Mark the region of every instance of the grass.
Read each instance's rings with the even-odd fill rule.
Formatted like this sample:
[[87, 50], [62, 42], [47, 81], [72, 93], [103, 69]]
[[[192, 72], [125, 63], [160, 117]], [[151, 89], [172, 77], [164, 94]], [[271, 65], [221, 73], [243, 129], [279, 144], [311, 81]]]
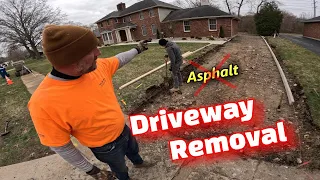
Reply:
[[15, 83], [9, 86], [7, 85], [5, 79], [0, 78], [0, 95], [1, 108], [0, 114], [1, 118], [0, 123], [0, 132], [3, 133], [5, 128], [5, 121], [9, 121], [8, 131], [11, 131], [6, 136], [0, 137], [0, 166], [3, 166], [25, 161], [30, 160], [35, 158], [39, 158], [52, 153], [48, 148], [41, 145], [33, 125], [27, 109], [27, 105], [30, 95], [25, 86], [20, 78], [14, 77], [12, 74], [11, 78], [13, 81]]
[[307, 102], [310, 108], [311, 113], [314, 123], [320, 127], [320, 95], [319, 97], [320, 91], [320, 56], [310, 51], [287, 40], [280, 38], [268, 38], [269, 43], [274, 46], [278, 54], [281, 58], [288, 69], [290, 73], [294, 74], [303, 87], [305, 94], [307, 97]]
[[[117, 89], [122, 85], [139, 76], [157, 67], [164, 63], [163, 57], [166, 54], [165, 49], [156, 44], [150, 44], [148, 50], [141, 54], [136, 56], [130, 63], [118, 70], [113, 79], [113, 81], [119, 101], [124, 109], [125, 110], [132, 107], [136, 101], [138, 99], [142, 98], [143, 94], [142, 92], [152, 85], [160, 84], [162, 82], [166, 72], [164, 68], [144, 78], [121, 90]], [[51, 66], [48, 60], [29, 60], [25, 62], [29, 68], [44, 75], [50, 72]], [[132, 49], [136, 45], [124, 45], [122, 46], [112, 46], [104, 47], [100, 49], [102, 58], [110, 57], [122, 52]], [[189, 51], [193, 51], [207, 45], [207, 43], [176, 43], [180, 46], [182, 53]], [[169, 76], [171, 76], [170, 71], [167, 71]], [[125, 103], [125, 104], [121, 102], [122, 99]], [[194, 58], [193, 54], [190, 58]]]
[[[0, 92], [1, 94], [0, 99], [1, 105], [0, 118], [0, 133], [4, 132], [5, 121], [10, 120], [9, 127], [10, 134], [0, 138], [0, 166], [4, 166], [42, 157], [53, 153], [50, 149], [40, 144], [40, 142], [33, 125], [27, 108], [27, 104], [31, 95], [30, 95], [20, 78], [14, 76], [14, 71], [10, 71], [11, 78], [15, 84], [8, 86], [6, 83], [5, 79], [0, 79]], [[149, 44], [149, 50], [135, 57], [130, 63], [118, 70], [114, 77], [114, 84], [120, 104], [123, 98], [127, 105], [122, 104], [124, 110], [134, 104], [136, 100], [142, 97], [144, 91], [148, 87], [162, 82], [162, 76], [165, 75], [165, 68], [162, 69], [146, 77], [122, 90], [116, 90], [122, 85], [164, 63], [163, 58], [166, 50], [155, 44]], [[26, 60], [26, 66], [31, 69], [45, 75], [50, 72], [51, 66], [48, 60], [44, 59], [40, 60]], [[109, 57], [133, 48], [135, 45], [127, 45], [123, 46], [105, 47], [100, 49], [102, 54], [101, 57]], [[179, 43], [182, 52], [193, 51], [207, 44], [202, 43]], [[139, 88], [135, 87], [141, 84]]]

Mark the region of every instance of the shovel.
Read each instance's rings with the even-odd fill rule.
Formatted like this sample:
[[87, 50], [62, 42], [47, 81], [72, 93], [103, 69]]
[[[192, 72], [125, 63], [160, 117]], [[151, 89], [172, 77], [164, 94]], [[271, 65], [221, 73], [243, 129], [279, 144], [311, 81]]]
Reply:
[[3, 136], [4, 136], [8, 134], [9, 133], [11, 132], [9, 131], [7, 131], [8, 126], [9, 122], [10, 121], [6, 121], [5, 130], [5, 132], [0, 135]]

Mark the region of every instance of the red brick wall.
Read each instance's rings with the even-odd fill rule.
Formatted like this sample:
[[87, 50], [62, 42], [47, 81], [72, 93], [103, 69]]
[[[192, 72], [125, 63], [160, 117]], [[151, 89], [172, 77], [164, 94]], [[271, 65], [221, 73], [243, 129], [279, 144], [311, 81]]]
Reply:
[[[188, 37], [192, 36], [197, 37], [205, 37], [212, 36], [216, 37], [220, 34], [219, 33], [220, 26], [222, 26], [226, 37], [230, 37], [231, 35], [231, 18], [218, 18], [217, 21], [217, 30], [215, 31], [209, 31], [208, 19], [190, 20], [190, 25], [191, 31], [189, 32], [184, 32], [183, 25], [183, 21], [174, 22], [170, 23], [162, 23], [161, 27], [163, 32], [165, 32], [166, 37]], [[170, 31], [169, 27], [171, 23], [172, 24], [172, 28]]]
[[232, 32], [232, 36], [236, 35], [237, 34], [238, 34], [239, 25], [239, 21], [234, 19], [232, 21], [232, 29], [233, 27]]
[[316, 22], [312, 23], [305, 23], [304, 25], [304, 29], [303, 36], [308, 37], [314, 38], [316, 39], [320, 39], [320, 22]]
[[[158, 8], [153, 8], [154, 13], [154, 17], [150, 17], [149, 12], [150, 9], [146, 10], [143, 11], [144, 20], [140, 20], [139, 12], [132, 14], [129, 15], [124, 17], [118, 18], [118, 24], [124, 23], [123, 22], [123, 18], [127, 18], [127, 20], [129, 20], [129, 16], [131, 17], [131, 21], [130, 22], [137, 25], [136, 29], [131, 29], [131, 33], [133, 40], [139, 40], [151, 38], [155, 39], [158, 36], [152, 34], [152, 29], [150, 25], [155, 24], [160, 33], [160, 30], [161, 32], [159, 17]], [[102, 22], [104, 26], [102, 29], [100, 26], [100, 24], [98, 24], [99, 28], [100, 33], [101, 32], [105, 30], [109, 30], [109, 31], [114, 29], [116, 24], [115, 19], [111, 19], [109, 20], [109, 24], [108, 26], [106, 21]], [[147, 34], [146, 36], [142, 36], [142, 25], [146, 25]], [[116, 40], [115, 31], [114, 33], [113, 31], [113, 35], [115, 42]]]
[[[150, 17], [149, 12], [149, 10], [144, 10], [143, 13], [144, 19], [142, 20], [140, 20], [140, 16], [139, 15], [140, 13], [131, 14], [131, 19], [132, 19], [131, 23], [135, 24], [138, 26], [134, 29], [131, 29], [132, 34], [132, 38], [135, 40], [139, 40], [151, 38], [155, 39], [156, 38], [156, 34], [154, 35], [152, 34], [152, 30], [151, 25], [154, 24], [155, 24], [160, 33], [160, 23], [159, 19], [158, 8], [153, 8], [154, 13], [154, 17]], [[146, 26], [147, 34], [148, 35], [144, 36], [142, 34], [142, 26], [144, 25]]]

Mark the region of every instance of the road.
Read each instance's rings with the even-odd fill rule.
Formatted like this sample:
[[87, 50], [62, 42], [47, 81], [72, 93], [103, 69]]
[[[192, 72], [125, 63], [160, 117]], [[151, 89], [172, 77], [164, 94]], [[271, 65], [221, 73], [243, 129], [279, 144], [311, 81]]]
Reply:
[[320, 41], [315, 40], [311, 39], [305, 38], [301, 35], [293, 35], [287, 34], [283, 34], [279, 36], [287, 39], [313, 52], [319, 55], [320, 57]]

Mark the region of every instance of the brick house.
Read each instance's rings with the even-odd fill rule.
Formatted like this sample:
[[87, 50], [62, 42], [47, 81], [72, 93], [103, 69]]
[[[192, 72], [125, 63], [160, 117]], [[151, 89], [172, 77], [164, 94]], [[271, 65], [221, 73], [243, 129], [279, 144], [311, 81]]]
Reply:
[[309, 38], [320, 40], [320, 16], [304, 21], [304, 25], [303, 36]]
[[222, 26], [225, 33], [225, 37], [228, 37], [236, 35], [238, 31], [238, 23], [239, 19], [227, 13], [208, 5], [204, 5], [196, 8], [182, 9], [173, 5], [157, 0], [144, 0], [134, 4], [131, 6], [126, 8], [125, 2], [117, 5], [117, 10], [110, 13], [96, 22], [104, 44], [112, 44], [116, 43], [136, 41], [149, 38], [156, 39], [162, 32], [165, 37], [188, 37], [195, 36], [204, 37], [213, 36], [217, 37], [219, 34], [219, 27]]

